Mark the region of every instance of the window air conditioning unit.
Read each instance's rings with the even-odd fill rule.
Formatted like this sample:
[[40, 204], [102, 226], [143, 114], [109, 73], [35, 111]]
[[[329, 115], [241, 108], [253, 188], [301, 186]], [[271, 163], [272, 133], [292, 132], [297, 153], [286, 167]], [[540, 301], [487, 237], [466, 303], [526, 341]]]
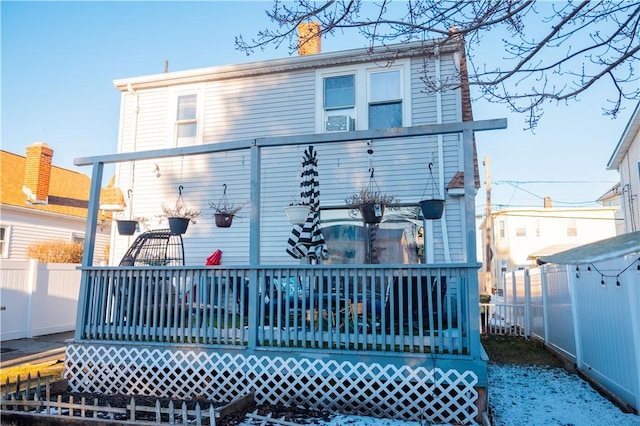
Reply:
[[327, 117], [325, 125], [325, 132], [334, 132], [355, 131], [355, 119], [350, 117], [349, 115], [338, 115]]

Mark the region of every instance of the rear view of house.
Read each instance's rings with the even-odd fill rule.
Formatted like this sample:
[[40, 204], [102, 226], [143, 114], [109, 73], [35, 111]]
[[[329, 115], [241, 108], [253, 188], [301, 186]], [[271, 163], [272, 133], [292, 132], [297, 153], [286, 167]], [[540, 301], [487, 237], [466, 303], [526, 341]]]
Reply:
[[[487, 380], [486, 361], [480, 344], [474, 202], [477, 170], [472, 132], [506, 127], [505, 120], [472, 121], [462, 41], [455, 37], [448, 40], [308, 55], [269, 61], [167, 73], [116, 80], [115, 85], [122, 94], [120, 131], [117, 154], [75, 160], [78, 165], [94, 165], [94, 176], [100, 176], [104, 164], [117, 163], [116, 184], [128, 197], [130, 215], [144, 218], [149, 230], [168, 227], [162, 207], [177, 204], [203, 212], [182, 234], [185, 266], [140, 266], [96, 267], [83, 264], [83, 286], [76, 338], [67, 351], [67, 375], [74, 390], [232, 399], [252, 389], [258, 402], [290, 404], [410, 419], [425, 415], [433, 421], [471, 423], [484, 409]], [[290, 256], [299, 243], [289, 241], [305, 229], [288, 221], [283, 208], [309, 196], [300, 185], [312, 173], [316, 208], [309, 215], [318, 222], [327, 251], [317, 256]], [[358, 210], [345, 200], [364, 188], [394, 196], [392, 205], [375, 205], [376, 223], [365, 223]], [[242, 207], [229, 227], [216, 226], [212, 208], [223, 199]], [[109, 265], [117, 265], [137, 235], [120, 236], [114, 227], [111, 237], [112, 255]], [[445, 207], [441, 218], [427, 219], [417, 203], [428, 198], [444, 199]], [[217, 249], [222, 253], [218, 266], [205, 266], [206, 259]], [[429, 92], [430, 82], [447, 82], [444, 90]], [[302, 160], [314, 151], [313, 174]], [[92, 203], [97, 203], [98, 188], [93, 187]], [[306, 243], [304, 254], [314, 250]]]

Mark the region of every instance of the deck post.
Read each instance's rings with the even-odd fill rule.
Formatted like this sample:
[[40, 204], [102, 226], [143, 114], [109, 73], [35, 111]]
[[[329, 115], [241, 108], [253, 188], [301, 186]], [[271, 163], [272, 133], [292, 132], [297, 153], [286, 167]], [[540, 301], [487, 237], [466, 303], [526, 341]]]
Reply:
[[258, 274], [256, 267], [260, 265], [260, 218], [261, 188], [260, 181], [261, 159], [261, 151], [256, 139], [250, 149], [251, 166], [250, 187], [250, 197], [251, 201], [250, 212], [249, 258], [250, 270], [249, 278], [248, 295], [250, 308], [247, 313], [249, 326], [248, 333], [248, 349], [255, 349], [257, 342], [258, 306], [258, 291], [259, 287]]
[[[466, 252], [466, 262], [470, 265], [478, 264], [476, 249], [475, 203], [475, 173], [473, 152], [474, 152], [473, 142], [474, 136], [473, 130], [469, 129], [464, 129], [463, 135], [464, 174], [465, 209]], [[479, 317], [480, 319], [479, 304], [479, 286], [477, 273], [469, 273], [467, 276], [467, 292], [468, 296], [467, 301], [468, 322], [470, 341], [469, 343], [470, 353], [473, 357], [479, 359], [481, 355]]]
[[[100, 200], [101, 185], [103, 176], [104, 164], [103, 162], [98, 161], [93, 163], [93, 166], [87, 213], [87, 219], [85, 231], [85, 238], [83, 248], [82, 263], [82, 267], [86, 268], [93, 265], [93, 261], [98, 215]], [[76, 320], [75, 339], [80, 341], [83, 331], [86, 308], [89, 274], [82, 272], [80, 285]]]

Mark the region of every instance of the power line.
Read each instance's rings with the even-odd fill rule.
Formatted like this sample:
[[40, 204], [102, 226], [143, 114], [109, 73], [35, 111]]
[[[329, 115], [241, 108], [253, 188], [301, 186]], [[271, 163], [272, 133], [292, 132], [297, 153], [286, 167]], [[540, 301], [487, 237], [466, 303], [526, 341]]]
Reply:
[[[498, 181], [494, 184], [504, 183], [514, 187], [514, 190], [509, 201], [506, 205], [510, 206], [517, 190], [522, 191], [541, 200], [545, 200], [545, 197], [523, 188], [519, 185], [524, 184], [573, 184], [582, 183], [586, 184], [601, 183], [607, 183], [607, 181]], [[577, 206], [597, 203], [597, 200], [579, 201], [566, 201], [554, 199], [553, 202], [557, 204], [570, 205]]]

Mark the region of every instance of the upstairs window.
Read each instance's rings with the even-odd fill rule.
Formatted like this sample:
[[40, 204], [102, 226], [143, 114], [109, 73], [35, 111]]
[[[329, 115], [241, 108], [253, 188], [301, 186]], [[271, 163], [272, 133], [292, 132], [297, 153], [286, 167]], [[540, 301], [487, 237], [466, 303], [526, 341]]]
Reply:
[[402, 99], [400, 81], [400, 70], [394, 70], [392, 71], [370, 73], [369, 78], [370, 83], [369, 87], [370, 91], [368, 113], [368, 121], [369, 129], [378, 129], [398, 127], [402, 127], [403, 123], [402, 116]]
[[195, 94], [178, 96], [177, 101], [176, 130], [176, 144], [178, 147], [183, 146], [195, 145], [197, 134], [197, 95]]
[[323, 82], [323, 90], [324, 108], [326, 120], [325, 131], [329, 132], [338, 131], [348, 131], [355, 130], [354, 122], [355, 110], [355, 75], [351, 74], [349, 75], [334, 76], [325, 78]]
[[203, 140], [204, 106], [204, 91], [202, 85], [190, 85], [186, 86], [178, 86], [174, 87], [169, 90], [169, 96], [167, 114], [167, 144], [168, 148], [189, 146], [201, 144]]
[[410, 126], [409, 114], [410, 108], [408, 104], [410, 90], [409, 83], [409, 62], [400, 60], [394, 66], [382, 68], [375, 66], [346, 67], [318, 73], [317, 88], [322, 97], [317, 100], [318, 120], [318, 133], [329, 132], [376, 129]]

